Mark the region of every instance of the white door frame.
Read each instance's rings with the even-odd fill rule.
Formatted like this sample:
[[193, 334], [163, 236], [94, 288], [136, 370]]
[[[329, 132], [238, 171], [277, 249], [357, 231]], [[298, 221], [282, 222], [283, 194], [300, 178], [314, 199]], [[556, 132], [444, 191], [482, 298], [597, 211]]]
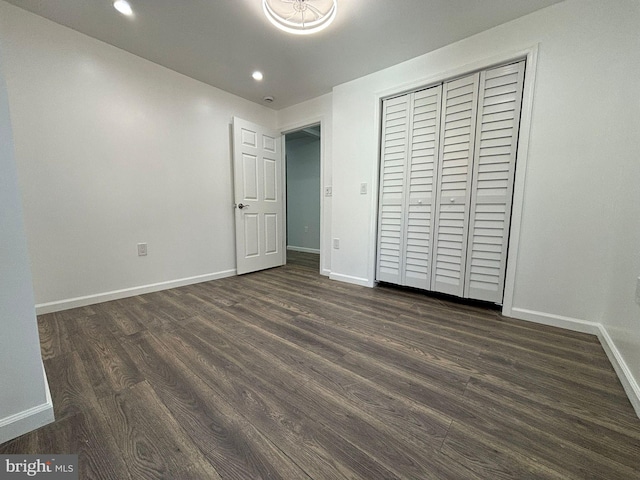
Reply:
[[[291, 133], [316, 125], [320, 125], [320, 217], [320, 264], [319, 273], [325, 276], [329, 276], [330, 270], [325, 267], [325, 241], [324, 234], [325, 212], [324, 200], [325, 178], [325, 152], [326, 132], [324, 131], [326, 124], [324, 116], [316, 116], [307, 118], [298, 122], [282, 126], [277, 129], [282, 134], [282, 148], [284, 160], [283, 177], [283, 184], [286, 192], [287, 185], [286, 184], [286, 150], [285, 146], [286, 142], [285, 137], [287, 133]], [[286, 246], [287, 231], [286, 233], [287, 222], [286, 201], [285, 202], [285, 215], [284, 219], [285, 225], [285, 250]]]
[[[511, 224], [509, 234], [509, 241], [502, 312], [506, 316], [512, 316], [514, 293], [524, 202], [524, 194], [533, 106], [533, 100], [539, 43], [527, 48], [502, 53], [467, 64], [395, 87], [374, 93], [375, 111], [375, 123], [378, 127], [376, 135], [378, 154], [378, 166], [375, 170], [375, 192], [379, 191], [379, 174], [381, 105], [384, 98], [401, 94], [456, 78], [466, 74], [520, 60], [526, 59], [526, 69], [522, 104], [515, 179], [514, 183]], [[377, 253], [377, 237], [378, 207], [376, 200], [373, 208], [372, 229], [369, 244], [370, 259], [368, 274], [370, 287], [374, 285]]]

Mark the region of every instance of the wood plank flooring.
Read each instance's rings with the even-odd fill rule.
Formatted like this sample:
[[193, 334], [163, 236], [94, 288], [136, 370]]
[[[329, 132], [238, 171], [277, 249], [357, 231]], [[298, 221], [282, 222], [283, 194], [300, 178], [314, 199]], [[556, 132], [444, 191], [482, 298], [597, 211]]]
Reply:
[[331, 281], [318, 275], [317, 256], [293, 252], [286, 267], [45, 315], [38, 318], [43, 356], [54, 403], [56, 422], [0, 446], [0, 453], [79, 453], [81, 479], [440, 479], [640, 479], [640, 423], [596, 337], [501, 317], [498, 311], [390, 287], [370, 289]]

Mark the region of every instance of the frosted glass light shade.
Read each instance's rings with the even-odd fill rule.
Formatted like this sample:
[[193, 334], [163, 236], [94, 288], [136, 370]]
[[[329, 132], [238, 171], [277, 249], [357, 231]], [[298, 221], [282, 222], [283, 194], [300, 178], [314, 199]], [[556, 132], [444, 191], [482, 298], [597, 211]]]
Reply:
[[316, 33], [324, 29], [330, 25], [336, 17], [337, 11], [337, 0], [263, 0], [263, 9], [266, 17], [276, 27], [286, 32], [300, 35]]
[[113, 4], [114, 8], [124, 15], [129, 16], [133, 15], [133, 12], [131, 7], [129, 3], [125, 0], [116, 0]]

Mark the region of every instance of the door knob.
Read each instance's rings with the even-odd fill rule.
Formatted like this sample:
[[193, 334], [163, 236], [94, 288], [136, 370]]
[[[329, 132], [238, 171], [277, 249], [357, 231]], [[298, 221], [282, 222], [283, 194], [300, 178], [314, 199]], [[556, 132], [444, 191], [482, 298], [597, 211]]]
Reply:
[[243, 209], [249, 207], [249, 205], [245, 205], [241, 203], [236, 206], [240, 209]]

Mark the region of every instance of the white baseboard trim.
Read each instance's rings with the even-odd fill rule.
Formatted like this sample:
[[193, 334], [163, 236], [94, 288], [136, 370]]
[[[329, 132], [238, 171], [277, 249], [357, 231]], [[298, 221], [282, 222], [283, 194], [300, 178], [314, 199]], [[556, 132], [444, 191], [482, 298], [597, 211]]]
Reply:
[[286, 248], [288, 250], [306, 253], [320, 254], [320, 249], [315, 249], [311, 248], [294, 246], [289, 246], [289, 244]]
[[330, 273], [329, 276], [330, 279], [352, 284], [368, 287], [373, 287], [373, 282], [371, 282], [366, 278], [357, 277], [341, 274], [334, 273]]
[[614, 342], [603, 325], [600, 325], [600, 331], [598, 337], [627, 395], [638, 417], [640, 418], [640, 387]]
[[0, 419], [0, 444], [1, 444], [55, 421], [52, 399], [44, 366], [42, 366], [45, 386], [45, 403], [36, 406], [4, 418]]
[[613, 340], [608, 333], [605, 326], [600, 323], [524, 309], [518, 308], [512, 308], [510, 316], [514, 318], [566, 329], [583, 333], [593, 334], [597, 336], [623, 387], [638, 417], [640, 418], [640, 387]]
[[331, 274], [331, 270], [326, 268], [323, 268], [321, 271], [321, 275], [328, 277], [330, 277]]
[[537, 323], [566, 329], [574, 331], [596, 335], [599, 335], [601, 324], [574, 318], [519, 308], [513, 307], [509, 316], [514, 318]]
[[236, 269], [223, 271], [152, 284], [79, 297], [40, 304], [35, 305], [37, 315], [60, 311], [129, 297], [183, 286], [198, 283], [219, 279], [236, 275]]

